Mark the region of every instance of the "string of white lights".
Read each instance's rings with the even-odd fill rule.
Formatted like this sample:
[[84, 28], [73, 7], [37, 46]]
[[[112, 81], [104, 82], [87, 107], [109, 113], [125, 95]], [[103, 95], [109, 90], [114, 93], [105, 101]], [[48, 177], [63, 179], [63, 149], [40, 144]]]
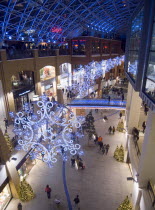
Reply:
[[[70, 88], [75, 95], [80, 95], [78, 96], [83, 97], [87, 95], [90, 87], [94, 88], [93, 87], [95, 83], [95, 80], [103, 76], [107, 72], [108, 72], [116, 66], [121, 65], [121, 64], [124, 60], [124, 56], [118, 56], [112, 59], [102, 60], [101, 62], [97, 62], [93, 61], [89, 63], [90, 64], [84, 66], [80, 66], [79, 68], [74, 70], [74, 72], [76, 72], [73, 76], [73, 77], [73, 83], [71, 87], [72, 88], [68, 87], [69, 90]], [[77, 82], [75, 83], [74, 81], [77, 81], [77, 77], [79, 82], [78, 84]]]

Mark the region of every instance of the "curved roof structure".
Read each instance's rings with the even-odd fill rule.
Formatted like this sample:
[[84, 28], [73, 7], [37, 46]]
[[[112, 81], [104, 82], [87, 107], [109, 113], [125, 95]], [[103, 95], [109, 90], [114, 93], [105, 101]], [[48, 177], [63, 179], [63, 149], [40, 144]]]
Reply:
[[85, 31], [96, 31], [102, 35], [115, 33], [116, 34], [123, 34], [127, 30], [128, 22], [131, 16], [143, 0], [0, 0], [0, 38], [3, 40], [13, 39], [14, 40], [41, 41], [43, 40], [47, 41], [56, 40], [60, 40], [64, 37], [70, 38], [75, 37], [81, 35]]

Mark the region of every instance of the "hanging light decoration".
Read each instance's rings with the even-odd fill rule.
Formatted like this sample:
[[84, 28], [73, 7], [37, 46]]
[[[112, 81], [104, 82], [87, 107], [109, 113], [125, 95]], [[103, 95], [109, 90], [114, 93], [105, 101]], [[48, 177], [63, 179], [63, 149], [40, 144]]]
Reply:
[[49, 101], [49, 98], [44, 95], [41, 96], [39, 101], [31, 103], [26, 103], [23, 107], [23, 111], [15, 113], [11, 112], [10, 115], [14, 120], [14, 127], [13, 131], [18, 138], [18, 144], [17, 148], [22, 149], [27, 152], [30, 151], [31, 158], [35, 159], [39, 159], [47, 163], [50, 168], [57, 160], [59, 155], [66, 161], [69, 155], [73, 155], [77, 154], [82, 155], [82, 152], [80, 144], [76, 143], [72, 136], [74, 133], [78, 137], [82, 137], [81, 127], [81, 123], [84, 121], [84, 117], [76, 117], [71, 110], [57, 102], [53, 102]]
[[103, 76], [107, 72], [108, 72], [113, 68], [116, 66], [121, 65], [121, 64], [124, 60], [124, 56], [118, 56], [112, 59], [103, 60], [100, 62], [95, 62], [93, 61], [83, 67], [82, 66], [77, 70], [78, 74], [73, 75], [73, 81], [75, 81], [79, 80], [81, 82], [77, 83], [73, 83], [71, 87], [68, 87], [68, 89], [71, 89], [73, 93], [79, 97], [84, 97], [88, 95], [89, 88], [91, 88], [93, 90], [95, 82], [95, 80]]

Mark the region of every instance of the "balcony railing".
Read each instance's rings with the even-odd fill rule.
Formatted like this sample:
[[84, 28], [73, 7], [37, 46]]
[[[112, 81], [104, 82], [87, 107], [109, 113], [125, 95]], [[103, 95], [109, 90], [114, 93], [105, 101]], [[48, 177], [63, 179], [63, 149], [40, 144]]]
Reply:
[[67, 49], [59, 49], [59, 55], [69, 55], [69, 50]]
[[24, 58], [32, 58], [33, 56], [33, 51], [32, 50], [28, 50], [16, 49], [10, 48], [12, 49], [7, 49], [6, 52], [7, 56], [7, 60], [21, 59]]
[[56, 56], [56, 51], [51, 49], [42, 49], [40, 50], [39, 48], [38, 52], [38, 56], [41, 57], [55, 56]]

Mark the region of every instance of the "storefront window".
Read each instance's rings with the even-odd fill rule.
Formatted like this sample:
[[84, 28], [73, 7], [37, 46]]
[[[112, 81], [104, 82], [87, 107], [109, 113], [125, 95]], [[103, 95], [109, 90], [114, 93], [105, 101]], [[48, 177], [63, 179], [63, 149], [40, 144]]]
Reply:
[[59, 67], [60, 69], [60, 87], [64, 89], [65, 89], [70, 86], [71, 86], [72, 75], [71, 70], [71, 64], [69, 63], [64, 63]]
[[34, 86], [34, 72], [30, 71], [23, 71], [18, 73], [18, 77], [17, 78], [14, 74], [11, 78], [12, 84], [12, 89], [15, 90], [24, 88], [28, 86], [30, 87]]
[[118, 52], [118, 45], [117, 44], [113, 44], [112, 42], [111, 47], [111, 53], [115, 54], [116, 53]]
[[102, 50], [103, 54], [109, 54], [110, 52], [110, 48], [108, 43], [103, 43], [103, 52]]
[[154, 102], [155, 100], [155, 21], [154, 23], [152, 35], [151, 45], [150, 49], [149, 58], [147, 70], [146, 74], [145, 87], [145, 92]]
[[33, 167], [36, 163], [36, 160], [32, 160], [29, 156], [24, 163], [18, 170], [19, 175], [21, 180], [23, 180], [23, 178], [25, 178], [28, 174], [29, 176], [29, 173]]
[[9, 186], [9, 184], [7, 184], [4, 188], [0, 194], [0, 208], [1, 210], [5, 209], [5, 208], [9, 202], [11, 198], [11, 194]]
[[100, 41], [98, 40], [92, 40], [92, 54], [99, 54], [100, 52]]
[[143, 17], [143, 8], [134, 19], [132, 22], [131, 31], [129, 47], [128, 65], [128, 72], [135, 81], [136, 79], [136, 77], [138, 65], [138, 60], [139, 50], [141, 38], [142, 27]]
[[85, 55], [86, 47], [86, 40], [72, 40], [72, 45], [73, 55]]
[[41, 86], [42, 94], [44, 93], [48, 96], [54, 96], [55, 98], [56, 94], [56, 86], [55, 71], [55, 67], [53, 66], [46, 66], [40, 70], [40, 74]]

